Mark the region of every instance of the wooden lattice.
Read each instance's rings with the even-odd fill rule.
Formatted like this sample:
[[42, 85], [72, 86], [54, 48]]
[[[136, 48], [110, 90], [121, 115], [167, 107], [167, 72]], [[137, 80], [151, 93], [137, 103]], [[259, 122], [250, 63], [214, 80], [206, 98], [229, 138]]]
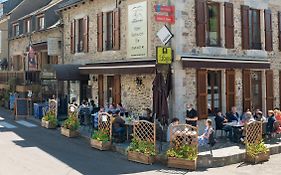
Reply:
[[183, 145], [187, 145], [192, 146], [197, 148], [198, 146], [198, 131], [197, 127], [194, 127], [190, 125], [186, 124], [177, 124], [179, 125], [175, 125], [171, 126], [170, 131], [170, 147], [179, 147]]
[[133, 132], [134, 138], [144, 141], [147, 141], [153, 143], [155, 146], [156, 144], [156, 124], [145, 120], [141, 120], [134, 123]]
[[77, 118], [78, 114], [78, 107], [73, 104], [69, 104], [68, 107], [68, 116], [76, 116]]
[[98, 130], [100, 130], [105, 131], [109, 136], [111, 142], [112, 134], [112, 115], [109, 114], [105, 112], [101, 113], [99, 113], [98, 118]]
[[49, 112], [50, 112], [54, 113], [57, 118], [58, 105], [56, 100], [52, 99], [50, 99], [49, 101], [49, 105], [48, 109], [49, 107]]
[[245, 140], [247, 144], [249, 144], [260, 143], [262, 139], [262, 122], [256, 121], [254, 122], [252, 122], [248, 124], [246, 124], [245, 129]]

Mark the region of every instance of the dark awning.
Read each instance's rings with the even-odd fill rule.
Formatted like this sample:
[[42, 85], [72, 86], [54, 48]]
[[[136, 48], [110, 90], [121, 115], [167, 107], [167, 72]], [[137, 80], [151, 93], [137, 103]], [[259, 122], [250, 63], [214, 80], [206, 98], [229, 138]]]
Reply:
[[270, 64], [268, 60], [264, 59], [257, 59], [253, 58], [249, 59], [239, 59], [219, 58], [214, 58], [206, 57], [202, 58], [189, 56], [182, 56], [181, 58], [183, 62], [183, 67], [194, 68], [213, 68], [232, 69], [268, 69], [270, 68]]
[[136, 61], [129, 61], [111, 62], [107, 62], [90, 64], [83, 66], [79, 67], [81, 75], [82, 74], [134, 74], [155, 73], [156, 63], [156, 61], [154, 60], [140, 60]]
[[44, 79], [55, 79], [59, 81], [71, 81], [88, 80], [89, 78], [89, 76], [80, 74], [79, 67], [82, 65], [70, 64], [58, 64], [56, 65], [50, 65], [44, 68], [43, 72], [42, 70], [41, 78]]

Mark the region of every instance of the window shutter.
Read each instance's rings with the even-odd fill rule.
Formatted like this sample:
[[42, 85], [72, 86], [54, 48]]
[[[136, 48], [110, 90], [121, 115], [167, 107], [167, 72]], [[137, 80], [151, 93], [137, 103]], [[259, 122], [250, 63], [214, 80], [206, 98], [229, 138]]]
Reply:
[[71, 23], [71, 29], [70, 34], [71, 32], [70, 43], [71, 41], [70, 45], [70, 49], [72, 54], [75, 53], [75, 26], [76, 20], [74, 19]]
[[251, 109], [251, 81], [251, 74], [250, 70], [243, 70], [243, 110], [246, 111], [247, 109]]
[[273, 90], [274, 92], [273, 85], [273, 71], [271, 70], [267, 70], [266, 73], [266, 109], [268, 110], [272, 110], [274, 105], [274, 95]]
[[113, 11], [113, 50], [119, 50], [120, 48], [120, 10], [121, 9], [117, 8]]
[[114, 94], [113, 95], [114, 99], [113, 99], [115, 104], [121, 103], [121, 76], [119, 75], [115, 75], [114, 78], [114, 92], [113, 90]]
[[229, 111], [230, 111], [232, 106], [235, 106], [235, 71], [233, 70], [226, 70], [226, 110]]
[[245, 50], [249, 49], [249, 7], [247, 6], [242, 5], [241, 8], [241, 15], [242, 31], [242, 49], [247, 49]]
[[88, 52], [89, 50], [89, 17], [87, 16], [85, 16], [83, 20], [83, 48], [84, 52]]
[[99, 107], [100, 107], [104, 105], [104, 88], [103, 81], [104, 83], [103, 79], [103, 75], [98, 75], [98, 101], [99, 105], [98, 103]]
[[97, 50], [98, 52], [102, 52], [103, 50], [103, 14], [102, 12], [98, 14], [97, 15]]
[[281, 12], [278, 12], [278, 31], [279, 45], [279, 51], [281, 51]]
[[198, 70], [197, 73], [197, 109], [199, 113], [199, 119], [206, 119], [208, 116], [207, 99], [207, 71], [205, 70]]
[[265, 11], [264, 9], [265, 30], [265, 50], [267, 51], [271, 51], [273, 50], [272, 35], [272, 19], [271, 10], [266, 9]]
[[231, 3], [225, 2], [225, 47], [228, 48], [234, 48], [234, 29], [233, 12], [233, 4]]
[[196, 38], [197, 46], [202, 47], [204, 47], [206, 44], [206, 31], [205, 33], [206, 27], [206, 0], [197, 0], [195, 1], [196, 3]]

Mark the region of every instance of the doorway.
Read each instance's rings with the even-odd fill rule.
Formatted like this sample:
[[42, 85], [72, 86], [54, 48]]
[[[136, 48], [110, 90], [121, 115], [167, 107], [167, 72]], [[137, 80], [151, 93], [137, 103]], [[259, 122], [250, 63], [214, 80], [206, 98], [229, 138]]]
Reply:
[[208, 74], [207, 79], [208, 77], [207, 84], [207, 89], [208, 95], [207, 93], [208, 115], [210, 116], [215, 115], [215, 112], [219, 110], [221, 110], [221, 102], [222, 104], [221, 95], [221, 71], [208, 71]]
[[251, 89], [252, 105], [252, 110], [258, 109], [262, 109], [262, 75], [260, 71], [252, 71], [251, 74]]

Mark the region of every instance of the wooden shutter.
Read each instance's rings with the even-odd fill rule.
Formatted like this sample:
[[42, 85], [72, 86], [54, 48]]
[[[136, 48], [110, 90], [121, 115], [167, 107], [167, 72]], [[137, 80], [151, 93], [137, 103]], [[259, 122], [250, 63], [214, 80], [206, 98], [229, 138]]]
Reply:
[[71, 26], [70, 29], [71, 27], [70, 36], [71, 34], [70, 39], [70, 50], [72, 54], [75, 53], [75, 31], [76, 33], [75, 29], [76, 21], [75, 19], [71, 22]]
[[281, 51], [281, 12], [278, 12], [278, 31], [279, 45], [279, 51]]
[[97, 50], [98, 52], [102, 52], [103, 50], [103, 14], [102, 12], [98, 14], [97, 15]]
[[103, 82], [104, 84], [104, 79], [103, 75], [98, 75], [98, 99], [99, 107], [103, 106], [104, 104], [104, 86]]
[[88, 52], [89, 48], [89, 17], [87, 16], [85, 16], [83, 20], [83, 48], [84, 52]]
[[251, 109], [252, 104], [251, 103], [251, 71], [249, 70], [243, 70], [243, 110], [246, 111], [247, 109]]
[[225, 2], [225, 47], [228, 48], [234, 48], [234, 28], [233, 11], [233, 4], [231, 3]]
[[264, 18], [265, 22], [264, 20], [265, 28], [265, 50], [268, 51], [272, 51], [273, 49], [272, 34], [272, 19], [271, 10], [266, 9], [265, 11], [264, 9]]
[[119, 75], [115, 75], [114, 78], [114, 87], [113, 94], [114, 92], [113, 96], [114, 98], [113, 100], [115, 104], [121, 103], [121, 76]]
[[268, 110], [272, 110], [274, 106], [274, 95], [273, 90], [274, 92], [273, 85], [273, 71], [271, 70], [267, 70], [266, 73], [266, 109]]
[[206, 0], [196, 0], [196, 36], [197, 46], [202, 47], [204, 47], [206, 44], [206, 25], [207, 21], [206, 16]]
[[199, 119], [206, 119], [208, 116], [207, 99], [207, 71], [205, 70], [198, 70], [197, 73], [197, 109], [199, 113]]
[[113, 50], [119, 50], [120, 48], [120, 10], [121, 9], [117, 8], [113, 11]]
[[241, 15], [242, 31], [242, 49], [247, 49], [245, 50], [249, 49], [249, 7], [247, 6], [242, 5], [241, 8]]
[[230, 111], [232, 106], [235, 106], [235, 71], [233, 70], [226, 70], [226, 111]]

